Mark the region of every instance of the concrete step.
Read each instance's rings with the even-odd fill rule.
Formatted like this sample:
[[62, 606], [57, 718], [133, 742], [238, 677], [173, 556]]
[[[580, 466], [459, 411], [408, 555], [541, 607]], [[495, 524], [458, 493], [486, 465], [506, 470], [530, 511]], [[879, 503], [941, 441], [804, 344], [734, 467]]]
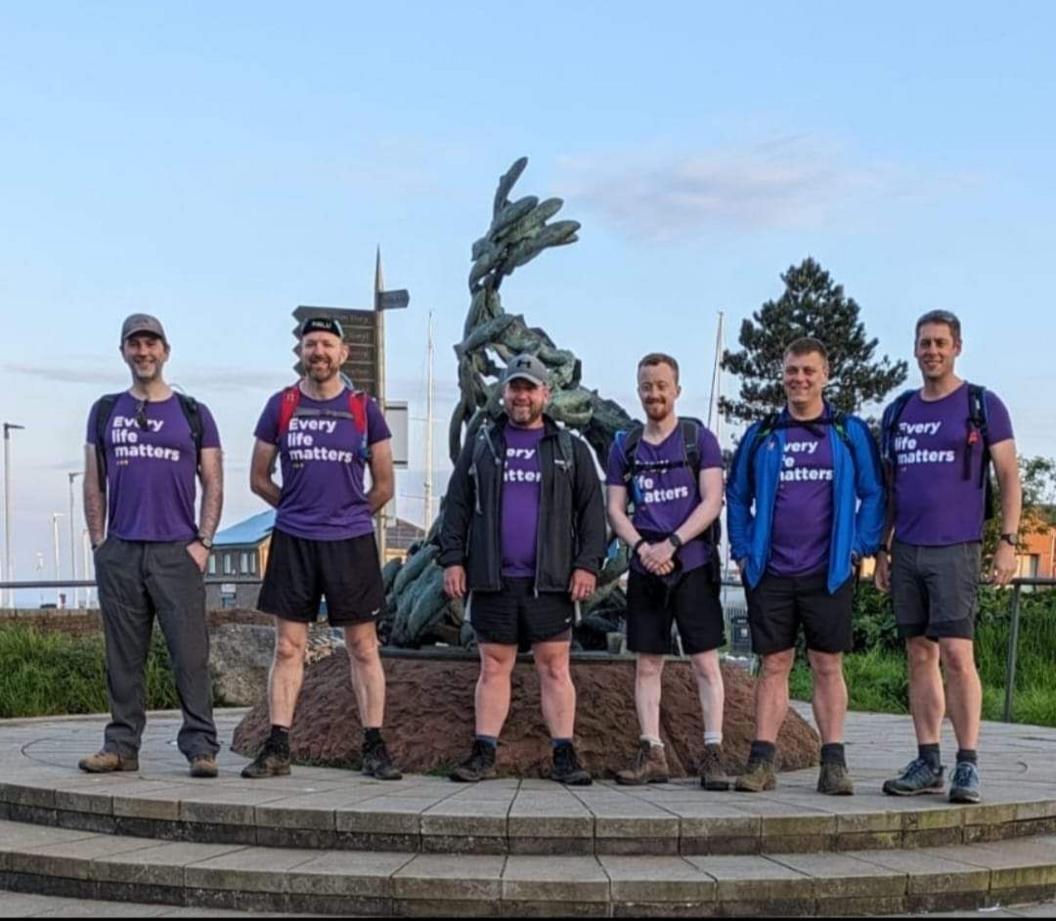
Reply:
[[996, 907], [1056, 896], [1056, 836], [1009, 842], [936, 847], [905, 851], [864, 850], [835, 854], [784, 854], [729, 856], [563, 856], [428, 854], [400, 851], [356, 852], [165, 841], [0, 821], [0, 888], [68, 897], [221, 909], [328, 914], [506, 916], [542, 915], [659, 916], [833, 914], [883, 914]]
[[412, 776], [399, 783], [386, 783], [327, 769], [302, 769], [292, 777], [247, 781], [234, 777], [211, 782], [135, 775], [89, 775], [39, 768], [21, 772], [17, 781], [0, 783], [0, 819], [70, 828], [92, 832], [179, 841], [317, 849], [386, 850], [433, 853], [568, 855], [723, 855], [854, 850], [968, 844], [1056, 833], [1056, 800], [1049, 791], [987, 791], [998, 800], [974, 806], [951, 805], [942, 797], [891, 798], [869, 788], [847, 798], [822, 797], [813, 790], [813, 775], [783, 777], [779, 790], [764, 794], [706, 793], [691, 781], [632, 789], [605, 783], [570, 790], [544, 780], [500, 780], [462, 786], [436, 777]]

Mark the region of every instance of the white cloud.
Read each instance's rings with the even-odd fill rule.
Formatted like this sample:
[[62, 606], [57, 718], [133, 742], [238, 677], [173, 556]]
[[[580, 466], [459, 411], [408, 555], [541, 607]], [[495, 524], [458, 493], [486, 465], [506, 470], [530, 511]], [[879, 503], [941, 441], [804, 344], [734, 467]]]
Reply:
[[881, 162], [857, 162], [839, 146], [803, 136], [779, 138], [753, 146], [716, 148], [687, 154], [588, 155], [564, 159], [566, 197], [577, 206], [593, 210], [624, 233], [664, 242], [715, 230], [746, 232], [775, 229], [813, 229], [826, 225], [867, 201], [925, 191], [928, 178]]

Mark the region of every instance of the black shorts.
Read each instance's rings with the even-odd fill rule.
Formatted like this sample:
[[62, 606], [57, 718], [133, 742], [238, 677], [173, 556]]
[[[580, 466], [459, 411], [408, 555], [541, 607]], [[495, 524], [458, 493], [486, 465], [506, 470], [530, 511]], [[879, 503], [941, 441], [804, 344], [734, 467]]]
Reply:
[[533, 578], [503, 577], [503, 589], [495, 592], [472, 591], [466, 606], [466, 618], [473, 626], [479, 643], [488, 643], [526, 647], [539, 642], [571, 640], [571, 631], [576, 621], [576, 606], [567, 592], [542, 592], [535, 596]]
[[921, 546], [905, 544], [896, 540], [893, 546], [890, 581], [896, 621], [901, 638], [926, 637], [934, 641], [943, 638], [973, 639], [978, 605], [978, 585], [981, 561], [981, 543], [973, 542], [944, 546]]
[[794, 648], [800, 625], [804, 628], [807, 649], [825, 653], [849, 652], [853, 648], [852, 613], [854, 590], [854, 577], [850, 577], [831, 595], [827, 588], [827, 571], [805, 576], [784, 577], [766, 573], [755, 588], [746, 588], [749, 625], [751, 631], [753, 652], [759, 655], [767, 655]]
[[295, 537], [275, 529], [272, 534], [266, 570], [258, 604], [260, 610], [286, 620], [310, 623], [317, 620], [322, 596], [326, 597], [328, 622], [336, 627], [376, 620], [384, 610], [385, 598], [374, 534], [342, 540], [328, 541]]
[[708, 566], [699, 566], [672, 578], [663, 578], [631, 569], [628, 579], [627, 604], [627, 647], [631, 652], [662, 656], [671, 652], [671, 631], [673, 622], [677, 624], [684, 652], [690, 656], [715, 649], [725, 644], [723, 613], [718, 588]]

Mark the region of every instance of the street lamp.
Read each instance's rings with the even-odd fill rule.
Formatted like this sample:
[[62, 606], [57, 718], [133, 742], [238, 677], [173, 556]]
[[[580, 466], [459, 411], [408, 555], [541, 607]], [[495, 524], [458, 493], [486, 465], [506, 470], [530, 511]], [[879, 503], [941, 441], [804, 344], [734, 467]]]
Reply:
[[[75, 528], [74, 481], [82, 472], [68, 472], [69, 494], [69, 533], [71, 568], [71, 577], [73, 581], [77, 580]], [[79, 600], [79, 590], [75, 585], [72, 589], [72, 606], [77, 609]]]
[[[64, 517], [63, 513], [53, 512], [52, 515], [53, 540], [55, 575], [56, 581], [61, 580], [60, 561], [59, 536], [59, 527], [58, 522], [59, 518]], [[61, 585], [56, 585], [56, 606], [61, 606]]]
[[[24, 426], [7, 422], [3, 422], [4, 453], [4, 521], [5, 543], [5, 560], [7, 577], [8, 581], [14, 581], [13, 548], [10, 520], [10, 489], [11, 485], [10, 468], [10, 432], [14, 430], [23, 430]], [[8, 606], [14, 608], [14, 589], [10, 589], [8, 596]]]

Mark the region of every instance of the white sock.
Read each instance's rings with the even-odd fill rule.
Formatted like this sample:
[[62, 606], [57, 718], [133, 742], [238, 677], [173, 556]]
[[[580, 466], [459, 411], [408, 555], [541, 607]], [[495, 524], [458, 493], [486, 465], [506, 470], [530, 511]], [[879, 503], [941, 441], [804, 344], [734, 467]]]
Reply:
[[714, 732], [704, 731], [704, 739], [705, 745], [721, 745], [723, 736], [722, 732]]
[[649, 742], [651, 746], [657, 747], [664, 748], [664, 743], [658, 738], [642, 735], [639, 740]]

